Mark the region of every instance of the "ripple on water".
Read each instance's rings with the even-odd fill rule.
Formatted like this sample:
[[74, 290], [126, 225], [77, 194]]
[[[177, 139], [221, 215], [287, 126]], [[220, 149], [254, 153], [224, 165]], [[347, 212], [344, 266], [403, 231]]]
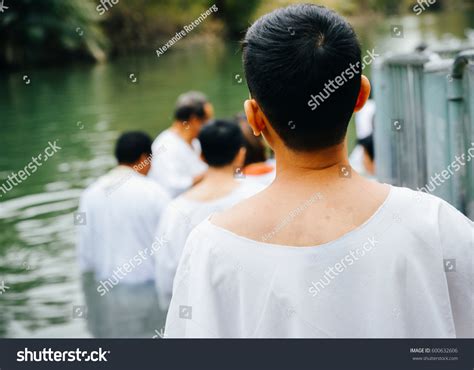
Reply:
[[[0, 261], [0, 281], [3, 280], [10, 289], [0, 297], [2, 312], [0, 316], [0, 336], [15, 337], [28, 337], [53, 326], [71, 325], [72, 302], [81, 302], [80, 275], [77, 267], [74, 247], [75, 233], [73, 225], [73, 213], [76, 209], [81, 190], [59, 190], [67, 186], [59, 182], [49, 187], [49, 192], [19, 197], [2, 202], [0, 208], [0, 222], [9, 224], [8, 229], [14, 230], [15, 238], [6, 239], [7, 245], [2, 245], [4, 249]], [[77, 333], [86, 332], [85, 323], [75, 324]], [[59, 191], [50, 191], [55, 188]]]
[[24, 196], [7, 200], [0, 203], [0, 219], [25, 218], [37, 217], [42, 214], [36, 211], [30, 212], [30, 209], [40, 206], [48, 206], [42, 210], [43, 215], [50, 213], [51, 207], [55, 208], [55, 202], [60, 201], [66, 201], [77, 200], [81, 194], [81, 190], [73, 189], [63, 191], [48, 192]]

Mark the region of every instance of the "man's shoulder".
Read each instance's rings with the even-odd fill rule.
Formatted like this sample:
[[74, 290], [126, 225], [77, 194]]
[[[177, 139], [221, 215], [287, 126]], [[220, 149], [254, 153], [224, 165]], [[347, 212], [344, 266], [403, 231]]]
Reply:
[[434, 237], [443, 244], [449, 243], [449, 239], [460, 238], [469, 239], [469, 235], [473, 229], [473, 222], [469, 219], [457, 209], [446, 201], [434, 195], [406, 188], [392, 187], [393, 200], [392, 204], [396, 207], [396, 216], [414, 233], [421, 235]]
[[[382, 211], [388, 216], [403, 219], [415, 231], [421, 233], [437, 233], [440, 228], [440, 222], [460, 222], [466, 224], [469, 220], [452, 206], [442, 199], [433, 195], [401, 187], [392, 186], [388, 199], [381, 207]], [[255, 225], [253, 221], [265, 219], [272, 220], [269, 224], [276, 224], [277, 221], [273, 220], [274, 215], [267, 211], [273, 208], [270, 200], [258, 194], [241, 202], [229, 209], [213, 216], [212, 223], [219, 227], [233, 232], [239, 234], [239, 230], [246, 230], [247, 233], [254, 226], [258, 229]], [[249, 235], [254, 234], [258, 235], [261, 230], [255, 230], [255, 232], [250, 231]]]
[[164, 140], [165, 139], [170, 136], [170, 130], [168, 129], [164, 129], [166, 130], [161, 131], [157, 136], [153, 142], [153, 144], [158, 143]]
[[166, 129], [159, 134], [155, 139], [152, 144], [153, 155], [162, 154], [171, 151], [175, 149], [176, 145], [180, 143], [180, 138], [169, 129]]
[[213, 215], [212, 218], [212, 224], [217, 227], [227, 230], [234, 231], [249, 229], [252, 225], [251, 219], [262, 218], [262, 211], [269, 206], [260, 195], [260, 192], [257, 193], [243, 200], [229, 208]]
[[[423, 212], [427, 216], [434, 216], [442, 209], [447, 209], [450, 211], [461, 213], [457, 210], [445, 200], [432, 194], [403, 187], [398, 187], [392, 186], [391, 195], [395, 205], [396, 203], [398, 209], [404, 210], [408, 213], [416, 214], [419, 212]], [[430, 210], [430, 214], [426, 212]]]
[[215, 227], [211, 221], [212, 216], [209, 216], [204, 220], [199, 223], [194, 227], [189, 236], [192, 236], [191, 240], [201, 242], [206, 242], [212, 238], [218, 237], [217, 231]]
[[159, 155], [163, 155], [165, 154], [174, 148], [173, 141], [174, 138], [172, 134], [169, 129], [165, 129], [167, 130], [162, 131], [155, 139], [152, 144], [152, 148], [153, 156], [159, 157]]
[[187, 237], [185, 246], [183, 252], [183, 260], [190, 260], [197, 250], [200, 259], [205, 259], [209, 258], [214, 247], [218, 244], [220, 245], [220, 236], [217, 231], [210, 222], [209, 219], [206, 219], [193, 228]]
[[81, 198], [82, 201], [88, 201], [88, 200], [96, 197], [101, 195], [101, 186], [100, 186], [103, 176], [91, 183], [82, 191]]
[[146, 202], [152, 199], [157, 199], [167, 203], [171, 200], [169, 195], [163, 187], [163, 186], [158, 183], [150, 178], [142, 175], [137, 174], [129, 179], [128, 185], [134, 189], [127, 190], [128, 193], [135, 192], [137, 199], [140, 198]]
[[176, 198], [170, 200], [170, 201], [167, 205], [163, 214], [163, 219], [167, 218], [174, 223], [176, 218], [182, 218], [185, 222], [189, 217], [190, 213], [192, 213], [193, 208], [189, 201], [182, 195], [181, 195]]

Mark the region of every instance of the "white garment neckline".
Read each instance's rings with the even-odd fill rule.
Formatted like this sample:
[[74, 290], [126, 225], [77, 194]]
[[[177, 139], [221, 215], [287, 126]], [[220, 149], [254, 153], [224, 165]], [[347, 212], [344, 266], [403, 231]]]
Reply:
[[317, 245], [301, 246], [295, 246], [271, 243], [261, 241], [248, 238], [216, 225], [211, 222], [212, 214], [204, 221], [205, 225], [212, 228], [217, 231], [248, 245], [250, 245], [261, 248], [263, 247], [278, 250], [289, 250], [301, 252], [312, 251], [319, 249], [324, 249], [348, 241], [348, 239], [353, 239], [350, 241], [358, 242], [357, 236], [365, 229], [376, 223], [377, 220], [383, 216], [383, 212], [388, 206], [394, 196], [395, 190], [393, 186], [389, 185], [390, 189], [389, 193], [385, 200], [369, 219], [354, 229], [335, 239], [325, 243]]

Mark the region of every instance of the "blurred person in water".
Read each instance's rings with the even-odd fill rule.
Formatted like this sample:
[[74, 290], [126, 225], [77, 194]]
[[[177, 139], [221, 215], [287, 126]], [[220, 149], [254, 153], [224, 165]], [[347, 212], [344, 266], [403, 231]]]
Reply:
[[157, 254], [156, 283], [161, 302], [168, 303], [171, 298], [174, 277], [188, 236], [194, 227], [214, 213], [229, 208], [240, 201], [254, 195], [265, 187], [261, 184], [241, 177], [237, 170], [241, 168], [246, 156], [245, 141], [239, 125], [235, 122], [224, 120], [215, 120], [208, 124], [200, 131], [199, 138], [202, 148], [202, 158], [209, 168], [203, 180], [198, 184], [172, 201], [164, 212], [156, 235], [165, 237], [168, 242], [166, 248], [161, 248]]
[[146, 176], [151, 166], [151, 139], [147, 134], [140, 132], [128, 132], [121, 135], [116, 144], [115, 153], [118, 165], [87, 188], [81, 196], [79, 210], [75, 217], [81, 220], [77, 227], [78, 233], [77, 253], [81, 272], [93, 272], [96, 280], [100, 281], [97, 290], [101, 295], [105, 295], [119, 283], [140, 284], [154, 281], [155, 262], [152, 256], [156, 248], [155, 231], [164, 209], [170, 200], [164, 189]]
[[82, 287], [87, 308], [86, 320], [88, 329], [94, 338], [144, 338], [163, 337], [162, 330], [165, 323], [166, 311], [161, 309], [154, 283], [152, 282], [140, 284], [119, 284], [103, 296], [97, 291], [97, 283], [93, 277], [88, 274], [84, 274], [82, 280]]
[[153, 165], [149, 176], [164, 187], [173, 199], [201, 181], [208, 166], [200, 158], [201, 150], [198, 138], [199, 133], [204, 124], [212, 118], [214, 113], [213, 106], [202, 92], [191, 91], [178, 96], [174, 114], [174, 121], [171, 127], [160, 133], [153, 143], [152, 147], [153, 155]]

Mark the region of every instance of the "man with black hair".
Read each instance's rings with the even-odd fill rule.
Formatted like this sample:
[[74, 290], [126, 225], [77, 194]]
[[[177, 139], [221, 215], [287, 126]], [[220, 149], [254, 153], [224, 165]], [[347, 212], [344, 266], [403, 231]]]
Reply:
[[199, 92], [191, 91], [180, 96], [177, 101], [174, 114], [175, 120], [171, 127], [160, 134], [153, 143], [153, 165], [149, 176], [163, 186], [168, 192], [170, 196], [174, 198], [200, 181], [207, 167], [200, 159], [200, 146], [197, 137], [203, 125], [213, 117], [213, 108], [205, 95]]
[[174, 276], [187, 238], [192, 229], [211, 214], [231, 207], [238, 202], [255, 194], [264, 188], [264, 186], [236, 175], [243, 166], [246, 154], [244, 137], [239, 125], [235, 122], [223, 120], [215, 120], [204, 127], [199, 134], [199, 138], [202, 149], [202, 158], [209, 168], [203, 180], [194, 187], [172, 201], [165, 210], [161, 219], [157, 235], [165, 235], [169, 242], [166, 248], [161, 249], [157, 254], [156, 279], [157, 288], [162, 302], [170, 302]]
[[[262, 135], [274, 151], [277, 165], [276, 179], [268, 188], [228, 210], [201, 223], [189, 236], [176, 275], [172, 300], [167, 318], [166, 332], [169, 337], [463, 337], [472, 337], [473, 223], [446, 202], [433, 196], [368, 180], [350, 169], [344, 137], [353, 112], [361, 109], [369, 96], [370, 83], [361, 73], [361, 50], [352, 26], [336, 13], [323, 7], [306, 4], [279, 9], [260, 18], [248, 30], [243, 45], [243, 61], [251, 98], [245, 102], [245, 112], [255, 135]], [[316, 110], [313, 96], [319, 100]]]
[[115, 155], [118, 162], [117, 166], [86, 189], [80, 199], [79, 216], [82, 221], [78, 226], [79, 235], [78, 250], [80, 269], [85, 272], [90, 271], [94, 273], [96, 279], [101, 281], [98, 291], [102, 296], [119, 283], [137, 284], [154, 281], [154, 260], [151, 256], [157, 226], [163, 210], [170, 200], [164, 189], [146, 176], [150, 169], [152, 140], [147, 134], [140, 132], [129, 132], [121, 135], [116, 144]]

